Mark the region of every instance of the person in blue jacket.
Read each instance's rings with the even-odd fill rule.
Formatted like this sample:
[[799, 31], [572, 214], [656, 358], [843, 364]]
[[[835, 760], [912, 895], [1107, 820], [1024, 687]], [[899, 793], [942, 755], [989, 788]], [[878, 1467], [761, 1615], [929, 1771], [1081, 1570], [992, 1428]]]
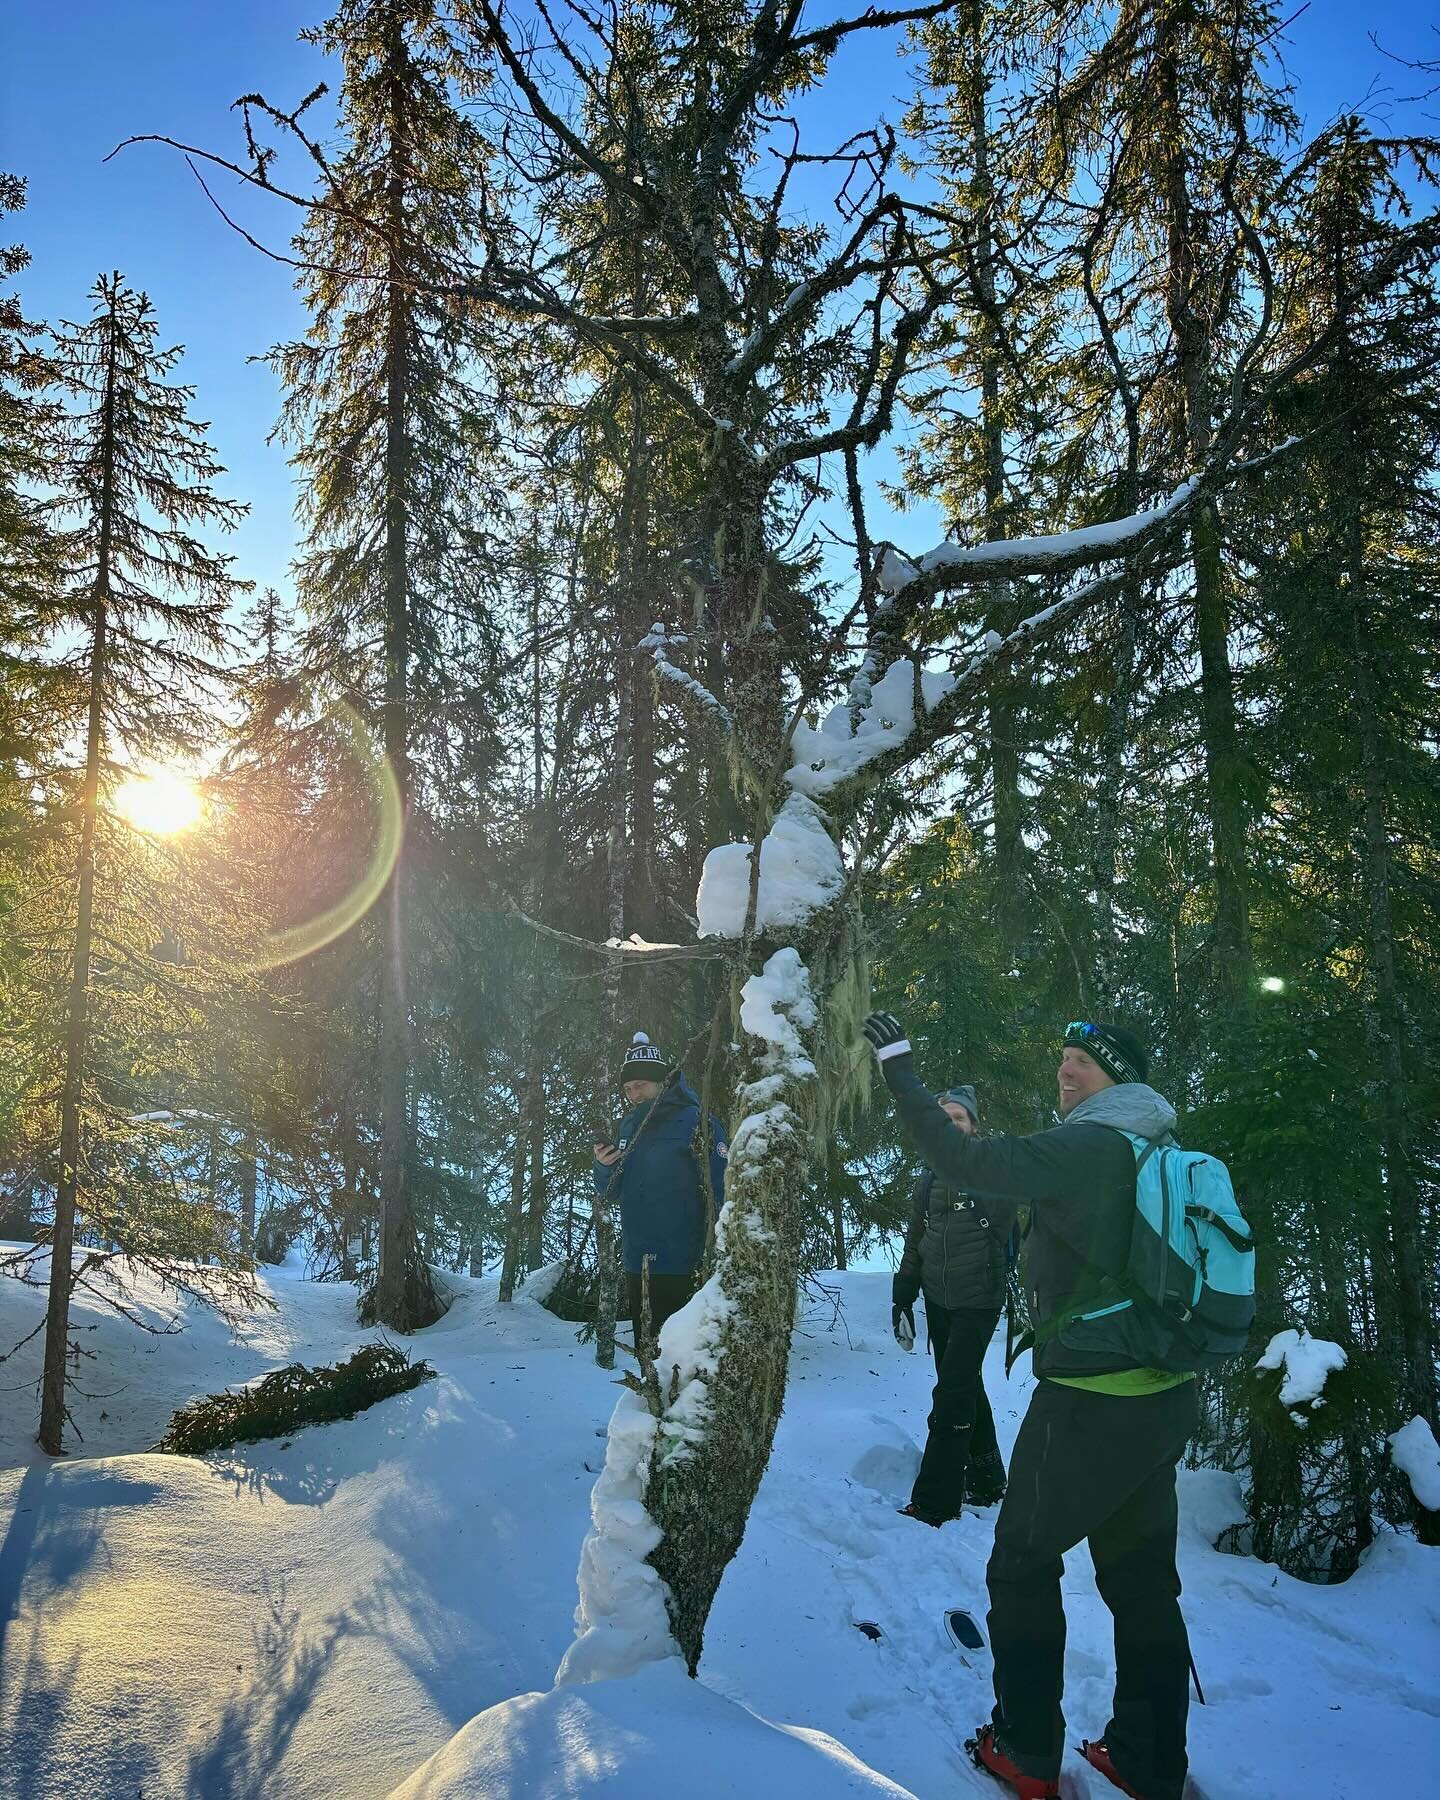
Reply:
[[[700, 1101], [683, 1074], [643, 1032], [637, 1032], [626, 1052], [618, 1078], [628, 1109], [612, 1143], [594, 1142], [594, 1190], [618, 1206], [628, 1309], [639, 1348], [643, 1300], [642, 1272], [648, 1272], [651, 1349], [663, 1323], [692, 1297], [706, 1245], [710, 1205], [696, 1147], [701, 1117]], [[712, 1117], [709, 1175], [716, 1210], [722, 1202], [726, 1147], [722, 1126]]]

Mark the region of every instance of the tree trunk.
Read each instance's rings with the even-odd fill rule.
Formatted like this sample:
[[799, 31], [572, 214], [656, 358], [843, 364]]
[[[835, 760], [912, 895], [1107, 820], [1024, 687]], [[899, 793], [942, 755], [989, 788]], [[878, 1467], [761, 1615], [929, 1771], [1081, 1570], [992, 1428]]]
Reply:
[[[1095, 827], [1092, 848], [1092, 878], [1096, 896], [1095, 949], [1092, 961], [1092, 993], [1096, 1012], [1111, 1012], [1119, 984], [1118, 941], [1115, 900], [1120, 834], [1121, 799], [1124, 792], [1123, 768], [1134, 704], [1135, 666], [1144, 591], [1139, 578], [1126, 580], [1120, 598], [1120, 620], [1096, 791]], [[1134, 511], [1137, 502], [1132, 499], [1129, 510]]]
[[63, 1427], [68, 1415], [65, 1394], [74, 1233], [82, 1153], [81, 1125], [88, 1031], [88, 1006], [106, 661], [108, 612], [113, 549], [116, 373], [117, 348], [112, 296], [102, 417], [102, 481], [99, 544], [94, 592], [95, 613], [91, 648], [85, 772], [82, 793], [75, 941], [67, 1013], [59, 1147], [59, 1169], [53, 1226], [38, 1441], [47, 1454], [61, 1455]]
[[533, 1046], [529, 1076], [533, 1094], [528, 1139], [528, 1191], [526, 1221], [525, 1267], [528, 1274], [544, 1263], [544, 1229], [547, 1209], [546, 1202], [545, 1167], [546, 1116], [544, 1086], [544, 1065], [538, 1043]]
[[242, 1245], [247, 1254], [253, 1254], [254, 1247], [258, 1185], [258, 1151], [253, 1135], [247, 1135], [242, 1147], [239, 1177], [240, 1185], [240, 1229]]
[[[390, 174], [387, 190], [388, 256], [387, 279], [388, 331], [386, 354], [386, 504], [384, 538], [383, 746], [396, 781], [407, 828], [410, 790], [408, 750], [409, 578], [407, 531], [408, 463], [409, 289], [405, 276], [405, 193], [407, 142], [402, 64], [405, 55], [402, 21], [396, 8], [389, 20], [387, 52], [391, 67]], [[404, 913], [406, 854], [402, 847], [379, 908], [384, 940], [380, 968], [380, 1235], [378, 1269], [366, 1316], [405, 1333], [431, 1323], [442, 1311], [419, 1251], [411, 1190], [412, 1151], [409, 1098], [412, 1053], [407, 980], [407, 931]]]
[[[1212, 831], [1216, 914], [1214, 973], [1230, 1031], [1243, 1029], [1252, 1017], [1254, 997], [1253, 958], [1249, 924], [1248, 863], [1245, 832], [1243, 762], [1239, 746], [1228, 639], [1229, 619], [1218, 512], [1209, 502], [1195, 512], [1190, 535], [1195, 586], [1196, 637], [1201, 669], [1202, 739]], [[1206, 323], [1195, 307], [1194, 219], [1189, 192], [1179, 74], [1179, 15], [1172, 10], [1163, 23], [1158, 58], [1159, 127], [1165, 147], [1166, 307], [1177, 353], [1184, 407], [1186, 451], [1196, 465], [1210, 448], [1210, 344]]]
[[[607, 837], [606, 906], [607, 934], [618, 942], [626, 937], [634, 869], [639, 861], [642, 890], [653, 885], [654, 757], [654, 707], [648, 681], [637, 666], [635, 647], [644, 631], [644, 598], [638, 578], [648, 562], [648, 445], [644, 385], [637, 376], [629, 382], [631, 439], [617, 531], [621, 572], [615, 598], [615, 628], [617, 643], [616, 724], [609, 827]], [[615, 1211], [607, 1195], [595, 1195], [591, 1202], [597, 1262], [595, 1358], [601, 1368], [614, 1368], [616, 1323], [619, 1308], [618, 1253]], [[606, 1117], [612, 1105], [613, 1063], [623, 1037], [623, 960], [617, 956], [606, 966], [605, 979], [603, 1064], [596, 1101], [597, 1117]], [[643, 263], [638, 260], [633, 273], [633, 304], [643, 306], [646, 296]]]
[[[634, 661], [624, 642], [624, 624], [622, 616], [620, 670], [617, 686], [617, 717], [611, 799], [611, 819], [607, 839], [607, 935], [621, 942], [625, 935], [628, 862], [627, 826], [628, 822], [627, 787], [635, 689], [639, 683]], [[607, 1194], [594, 1194], [591, 1201], [597, 1263], [595, 1354], [599, 1367], [614, 1368], [616, 1322], [618, 1310], [617, 1249], [613, 1206]], [[605, 1117], [611, 1108], [613, 1080], [610, 1065], [622, 1037], [623, 959], [617, 955], [606, 965], [605, 978], [603, 1059], [596, 1104], [598, 1116]]]
[[502, 1303], [510, 1303], [519, 1280], [523, 1240], [523, 1223], [526, 1186], [526, 1170], [529, 1151], [529, 1115], [532, 1102], [532, 1090], [528, 1078], [523, 1077], [523, 1091], [516, 1096], [516, 1114], [510, 1174], [510, 1183], [506, 1217], [506, 1231], [498, 1297]]
[[[649, 1559], [669, 1589], [668, 1612], [673, 1634], [693, 1675], [702, 1653], [706, 1620], [725, 1569], [741, 1543], [751, 1507], [768, 1462], [785, 1394], [796, 1298], [802, 1220], [812, 1180], [809, 1121], [813, 1078], [796, 1075], [796, 1059], [747, 1034], [737, 1097], [743, 1117], [731, 1143], [726, 1175], [727, 1197], [717, 1232], [715, 1270], [705, 1292], [716, 1295], [713, 1376], [658, 1367], [659, 1445], [646, 1488], [645, 1507], [664, 1535]], [[815, 1010], [788, 1009], [794, 1052], [816, 1060]], [[703, 1441], [692, 1451], [685, 1422], [694, 1418], [697, 1399], [703, 1414]], [[796, 952], [785, 950], [765, 965], [768, 976], [783, 957], [805, 974]]]
[[[809, 1125], [819, 1022], [815, 1004], [786, 1006], [790, 1042], [785, 1049], [742, 1029], [740, 1115], [727, 1162], [726, 1199], [716, 1233], [714, 1271], [702, 1292], [708, 1373], [657, 1368], [648, 1398], [660, 1424], [643, 1503], [663, 1535], [648, 1559], [667, 1586], [670, 1629], [693, 1675], [701, 1654], [705, 1624], [724, 1570], [738, 1548], [768, 1460], [785, 1395], [804, 1212], [813, 1185]], [[713, 842], [744, 837], [758, 846], [773, 817], [776, 780], [785, 765], [786, 710], [778, 631], [767, 613], [768, 550], [757, 470], [732, 431], [721, 431], [709, 444], [697, 561], [700, 618], [707, 636], [705, 671], [733, 717], [730, 742], [712, 764], [705, 811]], [[691, 282], [698, 322], [696, 340], [701, 392], [712, 416], [742, 422], [754, 408], [755, 395], [737, 390], [727, 330], [732, 309], [719, 257], [722, 172], [713, 141], [700, 158], [690, 204]], [[792, 966], [808, 1000], [810, 979], [795, 949], [777, 951], [745, 992]], [[707, 116], [710, 98], [703, 54], [695, 99], [698, 116]]]

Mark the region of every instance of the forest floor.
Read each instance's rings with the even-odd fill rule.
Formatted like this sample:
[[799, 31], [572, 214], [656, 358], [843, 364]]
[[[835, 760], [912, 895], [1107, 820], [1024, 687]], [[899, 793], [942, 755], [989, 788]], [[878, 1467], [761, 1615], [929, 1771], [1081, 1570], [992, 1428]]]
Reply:
[[[926, 1359], [905, 1356], [890, 1338], [887, 1275], [828, 1276], [801, 1311], [785, 1415], [746, 1537], [712, 1612], [699, 1684], [663, 1664], [632, 1680], [552, 1690], [555, 1668], [571, 1639], [576, 1567], [615, 1387], [568, 1327], [524, 1296], [502, 1309], [494, 1281], [447, 1278], [456, 1298], [446, 1318], [408, 1344], [440, 1377], [344, 1422], [201, 1459], [147, 1454], [176, 1405], [292, 1361], [329, 1362], [379, 1335], [354, 1325], [353, 1290], [272, 1276], [275, 1304], [236, 1331], [144, 1284], [136, 1300], [151, 1322], [179, 1328], [157, 1337], [77, 1302], [85, 1359], [75, 1413], [85, 1441], [56, 1463], [33, 1447], [38, 1339], [7, 1362], [0, 1407], [0, 1779], [2, 1800], [380, 1800], [403, 1782], [406, 1800], [559, 1800], [606, 1791], [634, 1800], [849, 1796], [999, 1796], [961, 1747], [991, 1704], [985, 1653], [962, 1660], [942, 1630], [945, 1606], [967, 1606], [981, 1623], [993, 1511], [932, 1531], [897, 1515], [918, 1461], [930, 1386]], [[1433, 1679], [1440, 1612], [1440, 1553], [1387, 1532], [1349, 1583], [1321, 1589], [1211, 1546], [1240, 1508], [1233, 1478], [1202, 1470], [1181, 1474], [1183, 1600], [1208, 1704], [1190, 1712], [1193, 1785], [1203, 1800], [1351, 1800], [1424, 1791], [1440, 1759], [1440, 1698]], [[1083, 1547], [1066, 1560], [1070, 1739], [1101, 1732], [1108, 1716], [1110, 1631]], [[999, 1341], [986, 1368], [1002, 1445], [1007, 1451], [1028, 1397], [1029, 1378], [1004, 1379]], [[0, 1355], [42, 1314], [42, 1294], [0, 1278]], [[1062, 1777], [1067, 1800], [1099, 1800], [1114, 1793], [1073, 1754]]]

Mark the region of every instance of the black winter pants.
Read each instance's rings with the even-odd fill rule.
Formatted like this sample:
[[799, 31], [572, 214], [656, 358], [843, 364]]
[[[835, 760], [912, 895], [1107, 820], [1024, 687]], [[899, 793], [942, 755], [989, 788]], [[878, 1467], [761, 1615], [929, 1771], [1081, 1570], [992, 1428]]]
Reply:
[[925, 1450], [911, 1496], [912, 1505], [928, 1520], [948, 1520], [961, 1513], [967, 1467], [972, 1462], [993, 1474], [1000, 1464], [993, 1417], [981, 1376], [983, 1358], [997, 1325], [999, 1309], [946, 1309], [926, 1300], [926, 1320], [937, 1372]]
[[[653, 1345], [665, 1321], [688, 1302], [695, 1292], [696, 1274], [658, 1274], [651, 1272], [648, 1277], [650, 1329], [650, 1340]], [[640, 1274], [626, 1271], [628, 1314], [632, 1322], [637, 1348], [641, 1328], [642, 1306], [642, 1278]]]
[[1189, 1646], [1178, 1603], [1176, 1465], [1197, 1422], [1196, 1382], [1147, 1395], [1112, 1396], [1040, 1380], [1017, 1439], [987, 1575], [996, 1700], [993, 1718], [997, 1737], [1022, 1771], [1044, 1779], [1058, 1779], [1064, 1745], [1062, 1703], [1065, 1626], [1060, 1589], [1063, 1553], [1087, 1538], [1101, 1596], [1113, 1615], [1116, 1677], [1112, 1717], [1103, 1734], [1116, 1769], [1147, 1800], [1180, 1800], [1185, 1785]]

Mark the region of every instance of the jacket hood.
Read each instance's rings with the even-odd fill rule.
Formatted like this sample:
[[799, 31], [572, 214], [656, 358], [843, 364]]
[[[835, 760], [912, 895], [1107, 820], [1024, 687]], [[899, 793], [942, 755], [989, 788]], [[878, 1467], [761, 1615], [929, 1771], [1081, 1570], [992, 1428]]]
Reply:
[[678, 1073], [663, 1088], [655, 1102], [667, 1111], [680, 1109], [687, 1105], [699, 1106], [698, 1096], [683, 1073]]
[[1105, 1089], [1080, 1103], [1066, 1117], [1062, 1123], [1096, 1123], [1149, 1138], [1165, 1137], [1172, 1134], [1177, 1123], [1177, 1114], [1169, 1101], [1147, 1084], [1125, 1083]]

